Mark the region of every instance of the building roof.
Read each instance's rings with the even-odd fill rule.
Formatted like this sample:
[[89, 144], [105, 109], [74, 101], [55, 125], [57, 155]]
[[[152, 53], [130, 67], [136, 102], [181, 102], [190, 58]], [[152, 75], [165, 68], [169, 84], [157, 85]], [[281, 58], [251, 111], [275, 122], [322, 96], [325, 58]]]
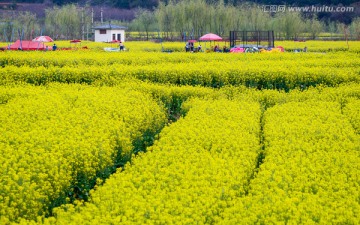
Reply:
[[104, 30], [102, 29], [111, 30], [123, 30], [128, 28], [124, 26], [122, 26], [111, 24], [105, 24], [107, 25], [102, 25], [93, 27], [93, 29], [97, 30], [101, 30], [99, 29]]

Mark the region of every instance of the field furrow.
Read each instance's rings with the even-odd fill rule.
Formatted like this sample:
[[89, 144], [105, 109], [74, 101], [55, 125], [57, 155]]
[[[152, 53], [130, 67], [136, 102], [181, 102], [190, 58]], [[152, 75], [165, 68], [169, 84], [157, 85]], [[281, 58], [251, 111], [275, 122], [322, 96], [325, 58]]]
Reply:
[[327, 224], [331, 223], [348, 224], [355, 224], [359, 221], [360, 205], [360, 192], [359, 181], [360, 159], [359, 151], [360, 141], [349, 121], [341, 112], [340, 104], [331, 102], [313, 102], [309, 101], [300, 103], [293, 102], [275, 106], [264, 113], [265, 159], [257, 176], [250, 185], [249, 196], [243, 198], [223, 214], [223, 224], [289, 223], [294, 224]]
[[22, 218], [35, 220], [39, 216], [46, 216], [50, 214], [53, 207], [79, 199], [87, 200], [88, 191], [94, 186], [96, 178], [105, 178], [132, 155], [133, 143], [142, 139], [144, 133], [154, 133], [162, 127], [166, 120], [164, 109], [159, 106], [147, 95], [140, 92], [106, 87], [101, 88], [87, 87], [79, 85], [54, 85], [46, 87], [29, 87], [1, 88], [2, 96], [10, 96], [5, 104], [0, 104], [0, 149], [1, 153], [0, 164], [0, 211], [1, 223], [8, 221], [18, 221]]
[[165, 224], [188, 223], [214, 223], [222, 211], [235, 199], [245, 195], [247, 185], [255, 169], [260, 148], [259, 144], [260, 120], [261, 113], [259, 104], [224, 100], [207, 101], [201, 100], [195, 100], [186, 104], [185, 108], [189, 110], [186, 116], [162, 131], [159, 140], [144, 154], [140, 155], [133, 160], [131, 164], [126, 166], [124, 171], [119, 171], [115, 174], [102, 186], [97, 188], [91, 193], [91, 201], [82, 206], [67, 205], [55, 210], [56, 220], [52, 218], [48, 221], [55, 221], [61, 224], [92, 223], [101, 224], [122, 223], [151, 224], [156, 223]]

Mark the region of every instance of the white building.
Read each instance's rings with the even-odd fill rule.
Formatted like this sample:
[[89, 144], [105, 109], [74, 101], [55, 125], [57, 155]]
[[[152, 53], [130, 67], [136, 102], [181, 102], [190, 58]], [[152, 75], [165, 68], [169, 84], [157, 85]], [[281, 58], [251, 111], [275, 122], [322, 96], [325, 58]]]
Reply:
[[125, 30], [127, 27], [116, 25], [109, 24], [105, 25], [102, 25], [94, 27], [93, 28], [95, 32], [95, 42], [108, 42], [115, 41], [115, 40], [124, 42], [125, 40]]

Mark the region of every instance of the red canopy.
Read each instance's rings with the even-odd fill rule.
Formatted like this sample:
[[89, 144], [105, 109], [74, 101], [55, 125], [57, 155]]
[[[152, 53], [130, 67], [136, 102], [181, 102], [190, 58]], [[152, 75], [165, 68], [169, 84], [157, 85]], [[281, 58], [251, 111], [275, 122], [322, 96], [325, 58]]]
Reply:
[[206, 34], [200, 37], [199, 40], [206, 41], [221, 41], [222, 39], [221, 37], [217, 35], [212, 33], [207, 33], [209, 34]]
[[[10, 46], [10, 50], [18, 50], [20, 47], [23, 50], [46, 50], [46, 45], [44, 43], [32, 41], [26, 40], [21, 40], [23, 41], [17, 40], [16, 42], [11, 45]], [[51, 49], [51, 46], [48, 46], [48, 49]]]
[[53, 42], [53, 39], [51, 37], [47, 36], [39, 36], [35, 38], [31, 41], [44, 42]]

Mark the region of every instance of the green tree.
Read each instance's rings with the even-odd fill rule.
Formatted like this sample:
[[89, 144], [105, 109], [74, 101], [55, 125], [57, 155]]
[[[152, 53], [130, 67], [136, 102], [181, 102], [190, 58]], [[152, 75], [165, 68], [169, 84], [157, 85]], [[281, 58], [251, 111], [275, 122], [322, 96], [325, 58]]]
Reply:
[[45, 12], [46, 16], [45, 17], [45, 25], [47, 33], [49, 33], [49, 35], [55, 39], [57, 39], [60, 37], [61, 31], [61, 24], [59, 20], [58, 20], [60, 12], [61, 9], [59, 7], [55, 6], [51, 9], [46, 9]]
[[10, 42], [14, 41], [15, 37], [15, 28], [13, 23], [11, 19], [10, 18], [6, 18], [1, 24], [0, 22], [0, 28], [2, 32], [0, 34], [3, 34], [0, 36], [2, 41]]
[[348, 34], [348, 30], [347, 26], [343, 23], [338, 23], [336, 24], [337, 28], [337, 33], [341, 34], [343, 38], [347, 38]]
[[154, 24], [156, 21], [156, 19], [154, 13], [146, 9], [141, 9], [141, 8], [137, 10], [135, 22], [136, 23], [138, 24], [139, 31], [144, 31], [146, 34], [146, 40], [149, 40], [149, 31], [150, 33], [152, 26], [153, 28], [155, 27]]
[[214, 7], [214, 14], [212, 17], [212, 22], [214, 25], [213, 27], [216, 34], [223, 36], [225, 32], [227, 17], [227, 8], [225, 5], [223, 0], [220, 0]]
[[270, 18], [269, 14], [262, 11], [260, 7], [256, 5], [252, 5], [248, 6], [242, 7], [241, 13], [243, 13], [245, 17], [243, 18], [246, 23], [244, 26], [246, 30], [254, 30], [252, 31], [264, 30], [267, 26], [267, 24]]
[[183, 2], [179, 2], [176, 6], [175, 4], [172, 11], [173, 16], [176, 18], [173, 22], [174, 24], [174, 29], [180, 33], [182, 38], [184, 38], [184, 36], [183, 35], [186, 30], [187, 26], [186, 10], [185, 5], [186, 7], [186, 5], [185, 1], [181, 1]]
[[228, 28], [229, 26], [229, 30], [240, 30], [241, 28], [242, 19], [240, 15], [239, 14], [239, 9], [236, 7], [229, 7], [227, 12], [229, 23]]
[[71, 5], [66, 5], [60, 8], [55, 6], [51, 9], [46, 9], [46, 16], [45, 20], [47, 31], [53, 35], [56, 39], [61, 37], [67, 39], [76, 39], [74, 38], [81, 39], [81, 14], [80, 10], [73, 4], [69, 4]]
[[314, 39], [319, 35], [322, 30], [323, 32], [323, 25], [320, 21], [315, 18], [311, 18], [313, 19], [308, 20], [306, 24], [311, 35], [311, 38]]
[[350, 26], [350, 29], [352, 34], [355, 39], [360, 40], [360, 17], [356, 17], [358, 18], [355, 18], [352, 22]]
[[171, 0], [166, 6], [164, 3], [160, 3], [155, 13], [156, 17], [159, 22], [159, 27], [161, 31], [165, 34], [165, 38], [168, 38], [166, 39], [172, 38], [173, 34], [173, 23], [174, 17], [173, 19], [172, 9], [174, 6], [173, 2]]
[[187, 0], [184, 7], [183, 12], [185, 16], [185, 20], [187, 25], [186, 29], [191, 37], [192, 38], [200, 37], [206, 28], [206, 20], [207, 14], [206, 16], [207, 9], [208, 11], [210, 7], [208, 6], [204, 0], [198, 0], [190, 1], [192, 0]]
[[72, 5], [67, 5], [63, 6], [58, 19], [63, 22], [62, 23], [61, 29], [63, 34], [65, 35], [65, 39], [72, 39], [76, 38], [79, 39], [81, 38], [80, 34], [81, 32], [80, 27], [81, 22], [80, 21], [80, 14], [74, 4], [70, 4]]
[[14, 20], [14, 24], [17, 29], [21, 31], [21, 38], [25, 40], [31, 40], [34, 38], [34, 34], [37, 29], [38, 31], [40, 26], [37, 22], [37, 15], [27, 11], [23, 13], [17, 16], [18, 17]]
[[336, 22], [332, 21], [331, 20], [328, 24], [327, 29], [328, 32], [330, 32], [330, 36], [333, 37], [333, 35], [337, 33], [337, 27]]
[[277, 15], [278, 21], [277, 19], [278, 25], [278, 29], [284, 33], [286, 39], [295, 39], [299, 38], [299, 35], [304, 31], [305, 27], [305, 23], [304, 23], [300, 13], [296, 12], [283, 12], [281, 13], [277, 13], [276, 17]]

